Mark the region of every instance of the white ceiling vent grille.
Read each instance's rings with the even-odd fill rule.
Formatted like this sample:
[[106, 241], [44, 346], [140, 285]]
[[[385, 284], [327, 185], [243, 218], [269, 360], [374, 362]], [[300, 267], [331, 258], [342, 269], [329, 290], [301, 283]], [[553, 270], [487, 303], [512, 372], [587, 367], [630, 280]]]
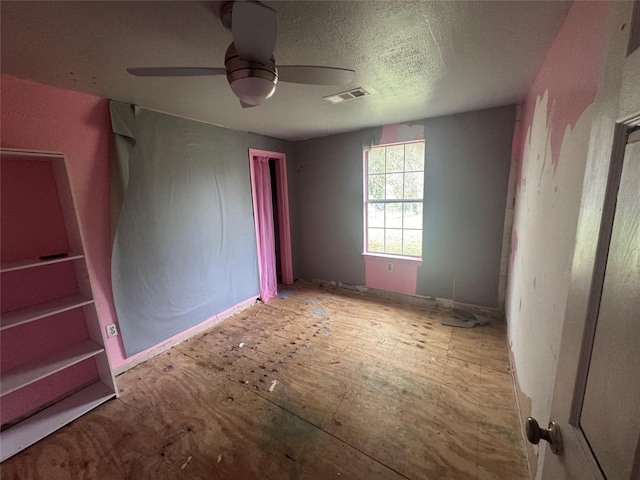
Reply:
[[361, 87], [358, 88], [332, 95], [323, 97], [326, 101], [332, 104], [342, 103], [348, 101], [367, 96], [371, 94]]

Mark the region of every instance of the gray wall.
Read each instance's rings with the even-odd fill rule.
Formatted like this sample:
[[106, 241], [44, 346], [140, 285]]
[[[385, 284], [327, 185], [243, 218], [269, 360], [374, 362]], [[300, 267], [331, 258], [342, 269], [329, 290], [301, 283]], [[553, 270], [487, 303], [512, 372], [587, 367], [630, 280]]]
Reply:
[[250, 148], [260, 149], [270, 151], [278, 152], [282, 153], [286, 153], [286, 149], [291, 145], [291, 142], [284, 140], [276, 138], [253, 133], [249, 133], [249, 144]]
[[135, 115], [117, 116], [118, 111], [133, 112], [132, 106], [112, 101], [112, 124], [117, 134], [116, 142], [134, 143], [131, 149], [118, 149], [120, 162], [127, 165], [129, 174], [113, 244], [111, 269], [114, 301], [126, 354], [130, 356], [153, 346], [259, 293], [259, 278], [248, 159], [248, 134], [139, 108], [135, 108]]
[[508, 106], [424, 120], [425, 129], [426, 159], [423, 246], [423, 266], [419, 268], [417, 293], [453, 299], [461, 302], [494, 307], [498, 306], [498, 292], [503, 228], [513, 134], [515, 122], [515, 106]]
[[247, 148], [251, 148], [287, 153], [294, 276], [298, 269], [297, 222], [294, 151], [291, 142], [255, 134], [235, 131], [142, 109], [135, 115], [133, 106], [111, 101], [111, 111], [119, 161], [113, 161], [116, 173], [112, 181], [117, 186], [112, 203], [119, 219], [117, 232], [114, 236], [112, 275], [115, 302], [127, 357], [154, 345], [258, 293], [259, 287]]
[[297, 164], [295, 180], [297, 185], [298, 197], [299, 248], [301, 261], [301, 277], [309, 280], [314, 279], [332, 280], [359, 285], [364, 285], [363, 236], [363, 164], [362, 131], [295, 142], [295, 156]]
[[[426, 148], [425, 203], [423, 245], [423, 265], [418, 272], [417, 293], [487, 306], [498, 306], [498, 288], [503, 226], [516, 106], [508, 106], [424, 120]], [[363, 252], [363, 145], [375, 135], [371, 129], [293, 143], [295, 150], [299, 237], [300, 276], [306, 279], [323, 279], [361, 285], [365, 284]]]

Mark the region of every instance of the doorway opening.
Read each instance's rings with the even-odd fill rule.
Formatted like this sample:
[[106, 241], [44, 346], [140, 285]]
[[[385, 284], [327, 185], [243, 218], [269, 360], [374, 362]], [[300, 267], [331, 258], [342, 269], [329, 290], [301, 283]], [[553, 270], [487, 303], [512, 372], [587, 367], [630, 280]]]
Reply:
[[[275, 269], [278, 283], [293, 284], [293, 272], [290, 227], [286, 158], [284, 153], [253, 149], [249, 149], [250, 167], [254, 214], [261, 285], [264, 281], [262, 269], [263, 261], [271, 255], [275, 255]], [[271, 199], [265, 199], [261, 196], [256, 194], [256, 172], [260, 157], [267, 157], [269, 173], [268, 177], [271, 188]], [[273, 225], [268, 232], [261, 232], [261, 226], [258, 220], [259, 214], [264, 209], [269, 209], [273, 215]], [[264, 242], [259, 239], [270, 236], [274, 242]], [[270, 200], [270, 205], [262, 205], [261, 202]], [[275, 251], [270, 251], [271, 247]]]
[[276, 163], [276, 159], [270, 157], [269, 162], [269, 167], [271, 183], [272, 199], [272, 208], [274, 228], [273, 229], [274, 233], [276, 272], [278, 283], [282, 283], [282, 271], [280, 242], [278, 214], [278, 195]]

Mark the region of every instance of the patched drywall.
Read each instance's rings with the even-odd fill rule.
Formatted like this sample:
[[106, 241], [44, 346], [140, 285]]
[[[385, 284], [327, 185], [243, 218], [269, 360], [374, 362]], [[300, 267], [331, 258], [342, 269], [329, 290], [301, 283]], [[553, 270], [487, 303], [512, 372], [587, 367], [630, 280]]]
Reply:
[[[515, 388], [515, 395], [518, 415], [520, 416], [521, 422], [531, 416], [531, 398], [524, 394], [520, 387], [520, 383], [518, 379], [518, 375], [516, 370], [512, 369], [511, 373]], [[531, 479], [535, 478], [537, 471], [537, 453], [538, 447], [530, 443], [526, 438], [526, 432], [524, 428], [521, 429], [522, 436], [523, 440]], [[509, 350], [511, 366], [515, 363], [513, 356], [513, 352]], [[520, 423], [523, 428], [525, 423]]]
[[592, 121], [592, 104], [595, 96], [604, 39], [605, 3], [575, 1], [548, 54], [524, 106], [521, 129], [515, 133], [514, 148], [517, 152], [516, 177], [516, 204], [512, 236], [510, 272], [505, 306], [511, 347], [521, 396], [531, 398], [530, 414], [545, 425], [549, 418], [568, 291], [584, 172]]

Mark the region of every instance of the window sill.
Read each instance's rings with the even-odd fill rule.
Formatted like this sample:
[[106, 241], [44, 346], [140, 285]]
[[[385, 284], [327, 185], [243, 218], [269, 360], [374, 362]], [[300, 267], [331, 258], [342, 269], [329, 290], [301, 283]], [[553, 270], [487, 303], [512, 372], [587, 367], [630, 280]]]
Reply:
[[417, 257], [398, 255], [382, 253], [363, 252], [361, 256], [367, 257], [371, 257], [380, 258], [403, 261], [422, 263], [422, 257]]

